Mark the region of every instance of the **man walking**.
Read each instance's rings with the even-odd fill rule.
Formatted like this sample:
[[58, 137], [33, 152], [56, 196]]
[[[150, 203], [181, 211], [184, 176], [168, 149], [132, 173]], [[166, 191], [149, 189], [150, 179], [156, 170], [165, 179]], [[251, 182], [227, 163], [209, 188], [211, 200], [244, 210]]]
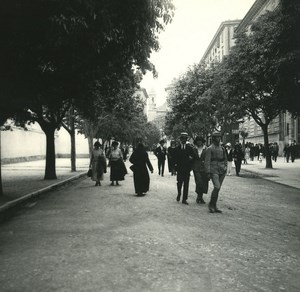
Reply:
[[219, 132], [212, 133], [212, 144], [207, 148], [205, 158], [205, 171], [207, 174], [209, 179], [211, 179], [214, 187], [212, 192], [210, 201], [208, 206], [210, 213], [222, 213], [222, 211], [217, 208], [217, 202], [220, 189], [226, 174], [227, 168], [227, 161], [226, 157], [225, 150], [220, 144], [221, 136]]
[[154, 153], [158, 160], [158, 171], [159, 175], [164, 176], [165, 160], [166, 160], [167, 150], [164, 146], [165, 141], [162, 138], [159, 143], [160, 145], [155, 149]]
[[188, 134], [186, 133], [181, 133], [180, 138], [180, 143], [175, 149], [175, 167], [177, 171], [177, 192], [178, 192], [176, 200], [179, 202], [181, 197], [182, 188], [183, 186], [183, 194], [182, 203], [188, 205], [187, 198], [188, 200], [188, 193], [190, 176], [190, 172], [192, 168], [192, 163], [194, 158], [194, 154], [193, 149], [188, 143], [187, 145]]

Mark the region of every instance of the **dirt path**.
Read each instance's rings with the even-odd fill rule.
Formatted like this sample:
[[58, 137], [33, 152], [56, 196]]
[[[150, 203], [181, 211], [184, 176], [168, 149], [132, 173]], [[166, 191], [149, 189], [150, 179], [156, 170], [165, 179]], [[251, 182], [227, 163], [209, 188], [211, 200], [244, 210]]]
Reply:
[[299, 261], [300, 257], [300, 231], [299, 226], [300, 212], [300, 195], [298, 190], [272, 183], [247, 174], [242, 177], [227, 177], [222, 190], [219, 205], [224, 214], [209, 214], [206, 205], [196, 205], [195, 200], [193, 176], [191, 180], [189, 206], [176, 202], [176, 179], [170, 176], [160, 177], [156, 174], [151, 175], [151, 189], [148, 195], [142, 198], [134, 197], [131, 173], [119, 187], [110, 187], [107, 174], [101, 187], [95, 187], [89, 179], [82, 180], [41, 198], [36, 204], [30, 204], [10, 221], [0, 225], [0, 281], [1, 291], [213, 291], [271, 291], [299, 291], [300, 287]]

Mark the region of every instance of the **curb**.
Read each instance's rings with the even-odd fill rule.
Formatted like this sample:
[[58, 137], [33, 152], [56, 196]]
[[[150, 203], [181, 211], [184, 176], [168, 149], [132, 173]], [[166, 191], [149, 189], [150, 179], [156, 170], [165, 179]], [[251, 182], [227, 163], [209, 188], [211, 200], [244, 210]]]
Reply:
[[0, 207], [0, 221], [2, 221], [2, 214], [3, 214], [9, 210], [15, 208], [19, 206], [25, 202], [38, 197], [42, 194], [61, 186], [70, 182], [74, 180], [76, 180], [82, 177], [87, 176], [86, 172], [84, 172], [68, 178], [59, 182], [53, 184], [39, 190], [32, 192], [14, 200], [8, 202], [1, 206]]
[[261, 179], [267, 180], [269, 181], [283, 186], [292, 188], [298, 190], [300, 189], [299, 187], [293, 186], [286, 184], [273, 180], [268, 179], [268, 176], [264, 176], [264, 175], [258, 172], [250, 170], [247, 170], [243, 169], [242, 171], [254, 174]]

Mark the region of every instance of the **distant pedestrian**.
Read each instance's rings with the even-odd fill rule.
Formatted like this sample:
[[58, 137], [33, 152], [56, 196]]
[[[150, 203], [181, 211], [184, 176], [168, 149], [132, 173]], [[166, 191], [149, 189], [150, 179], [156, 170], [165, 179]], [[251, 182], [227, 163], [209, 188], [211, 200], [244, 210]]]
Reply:
[[123, 146], [123, 151], [122, 152], [123, 156], [123, 160], [125, 163], [128, 157], [129, 151], [129, 147], [127, 144]]
[[288, 144], [287, 143], [284, 147], [283, 151], [286, 162], [289, 163], [289, 160], [291, 152], [290, 149], [290, 145]]
[[271, 150], [272, 156], [272, 160], [273, 158], [274, 162], [277, 162], [277, 159], [279, 151], [279, 147], [277, 143], [278, 142], [274, 142], [272, 145]]
[[180, 144], [176, 147], [175, 154], [175, 166], [177, 173], [177, 196], [176, 200], [179, 202], [181, 197], [182, 189], [183, 186], [183, 192], [182, 203], [188, 205], [187, 199], [188, 199], [189, 182], [190, 178], [190, 172], [192, 168], [192, 165], [194, 157], [194, 153], [193, 149], [190, 144], [187, 143], [188, 138], [188, 134], [184, 132], [185, 133], [181, 133], [180, 138]]
[[214, 187], [212, 192], [210, 201], [208, 206], [210, 213], [222, 213], [222, 211], [217, 208], [217, 204], [219, 193], [227, 171], [227, 161], [226, 157], [225, 150], [220, 144], [221, 136], [219, 132], [212, 133], [212, 144], [207, 148], [205, 156], [205, 170], [209, 179], [211, 179]]
[[293, 141], [290, 146], [289, 148], [290, 150], [291, 162], [293, 163], [295, 161], [296, 155], [296, 141]]
[[244, 155], [242, 149], [242, 147], [240, 143], [236, 143], [233, 150], [233, 160], [234, 160], [236, 176], [239, 176], [241, 168], [242, 160], [244, 159]]
[[250, 148], [247, 143], [245, 150], [244, 159], [244, 164], [248, 164], [248, 160], [250, 159]]
[[92, 151], [89, 168], [92, 169], [92, 174], [91, 179], [96, 182], [94, 186], [99, 186], [101, 185], [100, 181], [103, 180], [103, 174], [106, 173], [106, 158], [104, 152], [101, 148], [101, 145], [99, 141], [94, 142], [94, 148]]
[[168, 168], [168, 169], [172, 176], [176, 175], [175, 164], [175, 150], [176, 144], [174, 140], [173, 139], [170, 143], [170, 145], [167, 150]]
[[126, 178], [124, 178], [127, 173], [127, 172], [123, 159], [122, 151], [121, 151], [118, 146], [120, 144], [116, 141], [112, 141], [112, 147], [109, 156], [109, 164], [111, 169], [110, 174], [111, 185], [113, 186], [115, 181], [117, 186], [118, 184], [119, 186], [119, 181], [122, 181]]
[[232, 143], [227, 143], [225, 147], [226, 152], [225, 150], [227, 161], [227, 175], [231, 176], [232, 169], [233, 155], [233, 150], [231, 144]]
[[208, 190], [208, 179], [205, 170], [204, 161], [205, 163], [205, 158], [206, 146], [203, 144], [206, 142], [204, 138], [199, 136], [197, 136], [194, 140], [194, 159], [192, 168], [193, 170], [196, 187], [197, 198], [196, 199], [196, 203], [201, 204], [205, 204], [205, 202], [203, 198], [203, 194], [207, 194]]
[[158, 163], [158, 174], [162, 176], [164, 176], [165, 161], [166, 159], [167, 154], [167, 150], [165, 146], [164, 147], [165, 142], [163, 138], [162, 140], [159, 141], [159, 145], [154, 151], [155, 156], [157, 157]]
[[151, 173], [153, 173], [153, 167], [149, 159], [148, 154], [145, 149], [143, 144], [139, 143], [137, 147], [133, 152], [129, 159], [129, 161], [133, 164], [130, 168], [132, 169], [133, 173], [134, 184], [135, 192], [138, 196], [144, 196], [149, 189], [150, 183], [150, 179], [147, 167], [148, 167]]

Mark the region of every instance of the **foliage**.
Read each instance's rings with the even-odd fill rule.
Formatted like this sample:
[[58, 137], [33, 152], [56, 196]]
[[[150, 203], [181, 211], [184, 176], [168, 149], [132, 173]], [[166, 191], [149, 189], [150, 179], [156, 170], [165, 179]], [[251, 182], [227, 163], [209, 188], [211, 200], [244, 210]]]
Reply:
[[[35, 0], [31, 1], [3, 0], [0, 4], [1, 34], [0, 57], [0, 114], [2, 123], [9, 117], [25, 121], [37, 121], [47, 136], [47, 162], [50, 154], [52, 161], [52, 171], [51, 178], [56, 178], [53, 172], [55, 151], [53, 140], [54, 130], [59, 127], [62, 120], [72, 103], [85, 114], [99, 102], [101, 108], [104, 102], [108, 107], [117, 95], [112, 89], [117, 87], [134, 68], [144, 73], [148, 70], [155, 72], [155, 68], [149, 60], [150, 52], [159, 48], [157, 35], [172, 18], [173, 8], [171, 0], [156, 0], [152, 1], [126, 0], [83, 1], [79, 0]], [[52, 148], [48, 154], [48, 146]]]
[[208, 134], [215, 125], [216, 123], [213, 115], [214, 111], [213, 105], [210, 102], [210, 98], [204, 94], [212, 86], [213, 78], [213, 69], [205, 69], [204, 64], [195, 64], [188, 69], [186, 73], [173, 83], [173, 87], [168, 97], [168, 104], [171, 110], [167, 114], [165, 131], [168, 136], [177, 137], [181, 131], [186, 131], [193, 137], [200, 134]]

